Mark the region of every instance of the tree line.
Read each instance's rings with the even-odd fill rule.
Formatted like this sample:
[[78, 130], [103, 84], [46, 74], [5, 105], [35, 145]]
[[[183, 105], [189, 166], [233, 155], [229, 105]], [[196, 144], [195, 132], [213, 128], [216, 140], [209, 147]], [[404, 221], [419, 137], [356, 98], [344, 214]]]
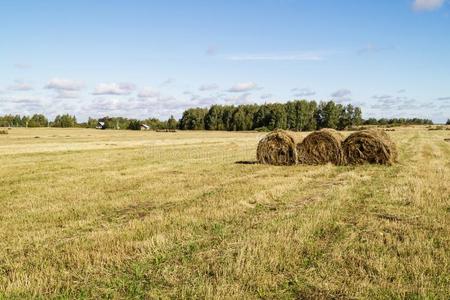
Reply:
[[160, 120], [156, 118], [150, 118], [142, 120], [119, 117], [90, 118], [85, 122], [79, 123], [74, 115], [66, 114], [56, 116], [54, 120], [50, 121], [42, 114], [35, 114], [31, 116], [9, 115], [0, 116], [0, 127], [59, 127], [66, 128], [73, 127], [96, 128], [101, 121], [105, 129], [122, 129], [139, 130], [142, 124], [149, 125], [151, 129], [209, 130], [222, 130], [233, 131], [256, 130], [263, 131], [277, 129], [288, 129], [296, 131], [309, 131], [324, 128], [331, 128], [341, 130], [361, 125], [429, 125], [433, 124], [432, 120], [416, 118], [383, 118], [379, 119], [371, 118], [363, 120], [361, 108], [349, 104], [345, 105], [339, 104], [332, 101], [318, 103], [314, 101], [297, 100], [284, 103], [233, 105], [213, 105], [208, 108], [191, 108], [184, 111], [180, 120], [176, 120], [172, 115], [168, 120]]
[[377, 119], [373, 118], [369, 118], [362, 123], [365, 125], [397, 125], [395, 126], [402, 125], [433, 125], [433, 124], [432, 120], [427, 119], [415, 118], [393, 118], [389, 119], [385, 118]]
[[254, 130], [259, 130], [288, 129], [298, 131], [307, 131], [324, 128], [344, 129], [353, 126], [361, 125], [363, 121], [361, 109], [350, 104], [345, 106], [336, 103], [332, 101], [316, 103], [315, 101], [297, 100], [282, 104], [278, 103], [258, 105], [257, 104], [232, 106], [224, 105], [212, 105], [209, 109], [201, 108], [195, 108], [187, 109], [183, 114], [179, 122], [179, 128], [189, 130], [226, 130], [231, 131]]
[[172, 115], [168, 120], [162, 121], [156, 118], [150, 118], [142, 120], [125, 118], [123, 117], [105, 117], [97, 119], [93, 118], [89, 118], [85, 124], [82, 124], [82, 127], [91, 128], [95, 128], [98, 126], [99, 122], [103, 123], [103, 129], [119, 129], [140, 130], [142, 124], [146, 124], [153, 129], [178, 129], [178, 122]]

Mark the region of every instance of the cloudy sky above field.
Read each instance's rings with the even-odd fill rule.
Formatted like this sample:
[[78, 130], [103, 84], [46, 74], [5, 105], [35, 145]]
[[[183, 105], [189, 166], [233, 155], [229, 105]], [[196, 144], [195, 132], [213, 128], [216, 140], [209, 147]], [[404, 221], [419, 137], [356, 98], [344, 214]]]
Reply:
[[440, 123], [450, 117], [450, 1], [444, 0], [240, 0], [157, 0], [153, 1], [121, 0], [34, 1], [7, 0], [0, 2], [0, 114], [13, 113], [27, 114], [42, 113], [52, 117], [59, 113], [75, 113], [82, 121], [89, 116], [119, 115], [137, 118], [179, 116], [186, 107], [208, 106], [214, 103], [229, 104], [283, 102], [293, 99], [330, 100], [362, 106], [364, 117], [426, 117]]

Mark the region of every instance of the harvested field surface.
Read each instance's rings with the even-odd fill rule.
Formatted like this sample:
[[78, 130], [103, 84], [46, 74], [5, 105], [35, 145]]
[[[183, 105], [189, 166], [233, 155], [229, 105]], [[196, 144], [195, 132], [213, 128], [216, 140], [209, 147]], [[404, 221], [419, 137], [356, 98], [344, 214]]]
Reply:
[[[445, 299], [450, 293], [450, 147], [447, 131], [428, 131], [425, 127], [403, 128], [388, 133], [397, 146], [399, 162], [391, 166], [377, 165], [335, 166], [330, 164], [318, 166], [276, 166], [255, 164], [257, 143], [265, 134], [249, 132], [184, 132], [165, 133], [75, 129], [11, 129], [8, 135], [0, 135], [0, 299], [131, 298], [286, 299], [295, 298], [392, 299]], [[304, 138], [308, 133], [298, 133], [296, 138]]]

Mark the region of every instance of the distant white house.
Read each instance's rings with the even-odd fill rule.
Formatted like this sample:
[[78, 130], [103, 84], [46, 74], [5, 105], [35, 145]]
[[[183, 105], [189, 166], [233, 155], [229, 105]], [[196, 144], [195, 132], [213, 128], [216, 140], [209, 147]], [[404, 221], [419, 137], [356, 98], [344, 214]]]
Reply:
[[98, 122], [97, 127], [96, 125], [96, 129], [106, 129], [105, 124], [105, 122]]
[[150, 128], [151, 127], [146, 124], [141, 124], [140, 129], [143, 130], [149, 130]]

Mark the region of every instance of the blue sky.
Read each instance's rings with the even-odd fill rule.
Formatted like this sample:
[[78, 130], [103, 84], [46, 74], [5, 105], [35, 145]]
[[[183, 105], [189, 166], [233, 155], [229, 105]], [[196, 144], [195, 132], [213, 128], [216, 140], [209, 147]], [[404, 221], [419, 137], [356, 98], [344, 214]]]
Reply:
[[208, 106], [214, 103], [227, 104], [282, 102], [294, 99], [330, 100], [362, 106], [364, 117], [424, 117], [441, 123], [450, 117], [450, 2], [445, 0], [221, 0], [161, 1], [113, 0], [41, 1], [3, 0], [0, 4], [0, 114], [11, 113], [29, 114], [42, 113], [52, 117], [60, 113], [74, 113], [83, 121], [89, 116], [119, 115], [138, 118], [179, 116], [186, 107]]

